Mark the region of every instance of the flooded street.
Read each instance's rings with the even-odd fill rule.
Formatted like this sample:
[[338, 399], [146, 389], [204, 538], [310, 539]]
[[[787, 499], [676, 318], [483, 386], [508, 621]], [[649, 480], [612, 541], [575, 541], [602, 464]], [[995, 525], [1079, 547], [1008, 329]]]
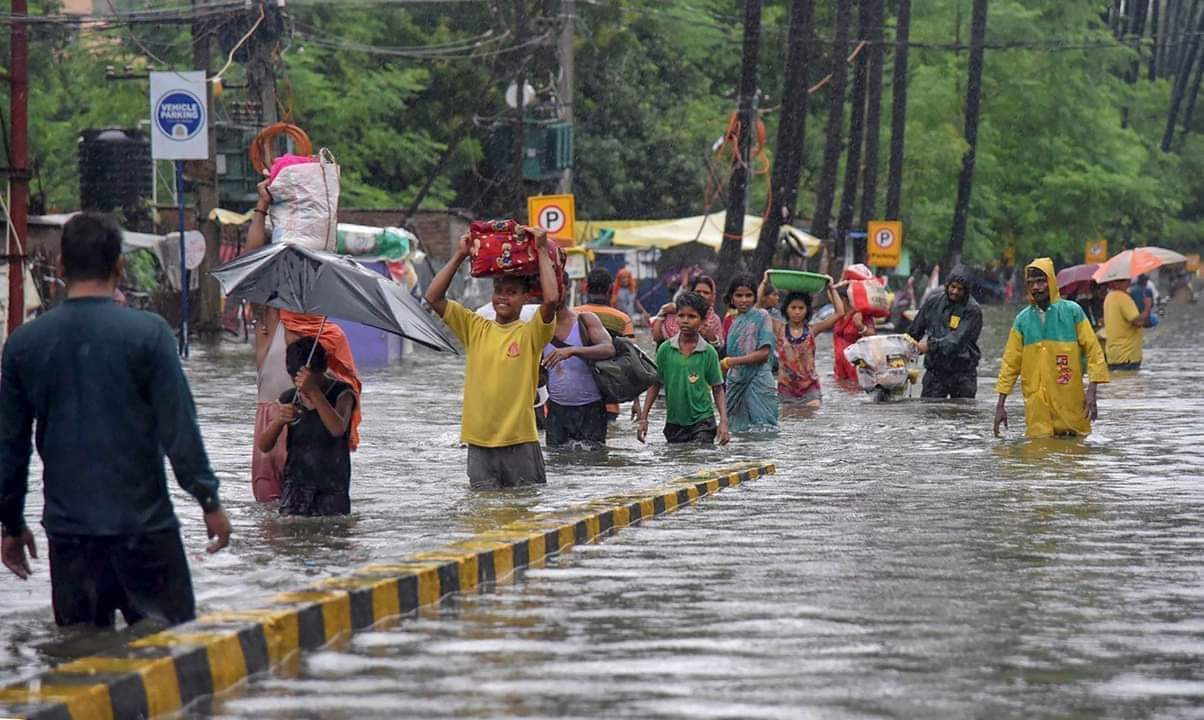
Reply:
[[[1117, 375], [1100, 392], [1100, 420], [1087, 441], [1025, 441], [1019, 388], [1007, 405], [1013, 426], [1003, 441], [991, 437], [995, 374], [1014, 308], [987, 307], [978, 401], [876, 405], [831, 381], [831, 340], [819, 342], [826, 404], [818, 412], [785, 407], [780, 435], [737, 437], [727, 449], [669, 450], [658, 432], [642, 447], [624, 417], [606, 454], [548, 454], [549, 486], [516, 494], [470, 494], [458, 439], [462, 359], [423, 352], [397, 366], [365, 372], [363, 446], [353, 457], [352, 518], [344, 521], [284, 520], [252, 502], [249, 479], [254, 400], [253, 359], [247, 349], [232, 347], [195, 356], [188, 367], [208, 447], [236, 533], [229, 551], [207, 557], [199, 508], [174, 486], [201, 610], [245, 607], [274, 591], [294, 588], [361, 564], [395, 558], [493, 528], [532, 513], [563, 508], [614, 492], [656, 484], [692, 469], [754, 458], [776, 462], [778, 473], [565, 555], [492, 593], [458, 598], [435, 618], [410, 619], [303, 657], [295, 672], [254, 680], [243, 691], [190, 711], [197, 717], [643, 717], [1199, 717], [1204, 710], [1204, 503], [1200, 451], [1204, 435], [1204, 311], [1173, 305], [1159, 328], [1147, 332], [1144, 371]], [[0, 634], [0, 682], [34, 675], [73, 642], [53, 627], [45, 559], [27, 584], [10, 577], [0, 584], [0, 602], [7, 612]], [[40, 481], [34, 481], [27, 517], [40, 514]]]

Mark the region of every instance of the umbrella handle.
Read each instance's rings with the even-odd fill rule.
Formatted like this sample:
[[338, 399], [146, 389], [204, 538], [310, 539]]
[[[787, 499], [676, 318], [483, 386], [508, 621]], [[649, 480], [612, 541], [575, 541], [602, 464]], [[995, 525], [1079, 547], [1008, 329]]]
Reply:
[[[327, 321], [327, 316], [323, 316], [312, 347], [306, 362], [305, 367], [310, 369], [314, 354], [319, 343], [322, 332]], [[295, 391], [293, 405], [300, 405], [300, 393]]]

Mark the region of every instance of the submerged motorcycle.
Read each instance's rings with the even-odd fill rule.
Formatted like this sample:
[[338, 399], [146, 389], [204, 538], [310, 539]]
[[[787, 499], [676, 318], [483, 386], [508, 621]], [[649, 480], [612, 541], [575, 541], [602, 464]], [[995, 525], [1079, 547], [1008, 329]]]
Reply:
[[844, 350], [846, 359], [856, 367], [859, 386], [878, 402], [888, 402], [901, 399], [909, 388], [917, 382], [920, 374], [916, 364], [918, 352], [914, 342], [908, 336], [900, 334], [865, 336]]

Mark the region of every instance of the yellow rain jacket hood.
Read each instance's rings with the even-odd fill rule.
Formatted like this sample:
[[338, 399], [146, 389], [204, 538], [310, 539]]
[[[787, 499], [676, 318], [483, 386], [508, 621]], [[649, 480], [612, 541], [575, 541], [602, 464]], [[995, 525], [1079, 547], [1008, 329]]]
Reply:
[[1060, 299], [1052, 259], [1040, 257], [1025, 267], [1025, 273], [1034, 268], [1044, 273], [1049, 281], [1050, 304], [1043, 312], [1030, 294], [1030, 305], [1018, 314], [1009, 333], [996, 386], [997, 393], [1007, 396], [1020, 378], [1024, 395], [1027, 436], [1031, 438], [1047, 437], [1059, 434], [1089, 434], [1091, 426], [1084, 407], [1085, 391], [1082, 377], [1085, 369], [1091, 382], [1106, 383], [1109, 379], [1105, 357], [1090, 323], [1077, 303]]

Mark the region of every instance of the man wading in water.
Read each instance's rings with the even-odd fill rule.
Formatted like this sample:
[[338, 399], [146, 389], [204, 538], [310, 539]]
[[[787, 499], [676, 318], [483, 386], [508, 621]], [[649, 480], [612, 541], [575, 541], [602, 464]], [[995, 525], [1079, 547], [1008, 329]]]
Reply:
[[[1026, 266], [1026, 282], [1030, 305], [1019, 313], [1009, 333], [996, 386], [999, 395], [993, 429], [998, 437], [1000, 426], [1007, 427], [1006, 399], [1018, 377], [1022, 380], [1028, 438], [1038, 438], [1059, 435], [1088, 435], [1091, 430], [1091, 422], [1097, 418], [1097, 384], [1108, 382], [1109, 376], [1103, 353], [1090, 323], [1078, 303], [1060, 299], [1055, 279], [1052, 259], [1040, 258]], [[1090, 384], [1084, 392], [1082, 360], [1087, 357]]]
[[38, 450], [45, 466], [43, 525], [49, 540], [53, 609], [58, 625], [87, 624], [111, 628], [118, 608], [129, 625], [148, 617], [170, 625], [195, 618], [195, 603], [189, 570], [167, 486], [162, 457], [168, 455], [179, 485], [195, 497], [203, 510], [212, 554], [227, 546], [231, 532], [197, 424], [193, 400], [177, 356], [173, 331], [159, 315], [120, 307], [111, 300], [123, 267], [120, 230], [109, 216], [84, 213], [71, 219], [63, 229], [60, 271], [66, 281], [68, 299], [60, 306], [15, 331], [4, 349], [0, 389], [0, 523], [3, 527], [2, 556], [4, 565], [23, 580], [32, 572], [25, 552], [36, 558], [35, 541], [23, 518], [34, 422]]

